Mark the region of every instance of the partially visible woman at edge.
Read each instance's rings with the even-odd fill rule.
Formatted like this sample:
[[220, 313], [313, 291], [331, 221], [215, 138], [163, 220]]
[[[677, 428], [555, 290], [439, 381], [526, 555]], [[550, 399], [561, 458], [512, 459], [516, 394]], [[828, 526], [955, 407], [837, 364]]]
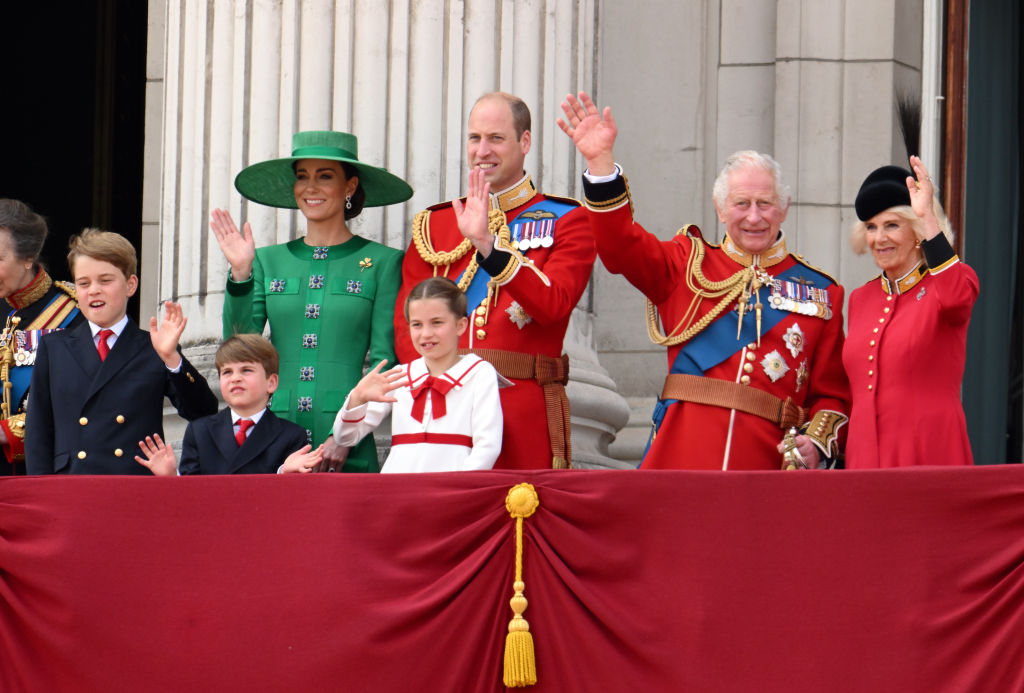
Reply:
[[971, 312], [980, 288], [976, 272], [959, 260], [952, 247], [952, 233], [944, 213], [934, 196], [932, 180], [918, 156], [909, 158], [914, 172], [890, 165], [875, 170], [863, 182], [854, 204], [859, 221], [852, 230], [851, 243], [858, 254], [869, 249], [882, 274], [849, 295], [848, 334], [842, 356], [853, 398], [846, 457], [847, 469], [884, 468], [923, 465], [969, 465], [973, 462], [960, 395], [966, 355], [966, 336]]
[[331, 435], [334, 418], [348, 392], [360, 381], [368, 352], [370, 363], [395, 364], [393, 314], [401, 278], [402, 252], [353, 234], [347, 223], [366, 207], [398, 203], [411, 198], [412, 190], [406, 182], [382, 169], [357, 160], [357, 139], [352, 134], [328, 131], [307, 131], [294, 134], [291, 156], [250, 165], [237, 175], [234, 186], [246, 199], [273, 207], [299, 209], [306, 219], [306, 235], [292, 241], [256, 249], [249, 222], [239, 231], [227, 210], [213, 209], [210, 226], [230, 266], [223, 315], [224, 338], [237, 333], [261, 333], [269, 322], [271, 341], [280, 353], [280, 383], [269, 408], [276, 414], [304, 427], [313, 446], [326, 442], [320, 471], [377, 472], [380, 466], [372, 435], [349, 450], [335, 444]]
[[3, 401], [0, 417], [0, 440], [4, 461], [0, 462], [0, 476], [25, 475], [24, 444], [26, 409], [32, 368], [39, 339], [43, 334], [68, 327], [82, 320], [75, 297], [74, 287], [65, 282], [54, 282], [42, 266], [39, 259], [48, 231], [46, 221], [22, 202], [11, 199], [0, 199], [0, 309], [3, 313], [2, 332], [0, 336], [0, 373], [3, 383]]

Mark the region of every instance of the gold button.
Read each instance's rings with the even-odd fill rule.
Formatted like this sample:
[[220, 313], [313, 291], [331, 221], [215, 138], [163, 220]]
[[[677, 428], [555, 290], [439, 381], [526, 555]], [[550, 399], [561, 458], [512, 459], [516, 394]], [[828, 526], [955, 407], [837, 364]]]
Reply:
[[753, 352], [748, 352], [746, 355], [746, 359], [749, 361], [754, 361], [756, 358], [756, 354], [752, 353]]
[[476, 326], [481, 327], [485, 325], [486, 324], [486, 320], [485, 318], [481, 316], [476, 316], [475, 321]]
[[880, 318], [879, 321], [879, 323], [884, 323], [885, 321], [885, 319], [884, 318]]
[[868, 355], [868, 360], [871, 361], [873, 360], [873, 355]]
[[86, 457], [86, 452], [84, 451], [79, 451], [77, 455], [78, 459], [85, 459]]
[[871, 346], [875, 346], [876, 343], [875, 340], [870, 340], [869, 345]]
[[879, 331], [879, 327], [878, 329], [877, 327], [873, 329], [873, 333], [878, 333]]
[[747, 348], [752, 350], [757, 348], [757, 344], [753, 342], [749, 344], [748, 343]]
[[888, 301], [892, 301], [893, 299], [892, 295], [888, 295], [886, 299]]
[[743, 367], [743, 371], [746, 373], [749, 373], [753, 372], [754, 368], [753, 364], [749, 363], [745, 363]]
[[751, 382], [750, 376], [746, 375], [745, 375], [740, 378], [741, 385], [742, 384], [747, 385]]
[[119, 414], [115, 419], [117, 423], [122, 424], [126, 421], [124, 416]]
[[485, 315], [486, 311], [486, 307], [483, 305], [481, 305], [476, 308], [476, 311], [477, 315]]
[[873, 370], [869, 370], [868, 373], [869, 376], [873, 376]]
[[87, 425], [88, 421], [87, 417], [82, 416], [79, 420], [79, 424], [83, 426]]
[[889, 307], [885, 307], [883, 312], [887, 314], [888, 313], [890, 312], [890, 308]]
[[873, 387], [870, 383], [867, 387], [868, 390], [872, 390], [873, 388]]
[[119, 448], [118, 448], [114, 450], [114, 456], [119, 457], [123, 456], [123, 450]]
[[193, 377], [191, 373], [190, 372], [186, 372], [186, 377], [189, 382], [195, 382]]
[[481, 340], [485, 339], [486, 336], [486, 332], [482, 329], [478, 329], [476, 332], [476, 337]]

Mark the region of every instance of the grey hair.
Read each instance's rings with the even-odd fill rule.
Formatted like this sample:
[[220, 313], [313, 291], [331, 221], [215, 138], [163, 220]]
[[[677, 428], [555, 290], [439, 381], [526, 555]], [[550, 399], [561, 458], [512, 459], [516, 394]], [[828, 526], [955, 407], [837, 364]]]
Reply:
[[37, 265], [48, 231], [46, 221], [42, 216], [32, 211], [30, 207], [21, 201], [10, 199], [0, 199], [0, 229], [9, 231], [11, 237], [14, 253], [19, 260], [28, 260]]
[[733, 153], [726, 160], [714, 182], [712, 191], [715, 204], [720, 209], [724, 208], [729, 192], [729, 177], [732, 172], [748, 167], [761, 169], [771, 173], [775, 182], [777, 205], [782, 209], [786, 209], [789, 203], [790, 195], [789, 187], [783, 182], [781, 166], [776, 160], [769, 155], [752, 150], [742, 150]]
[[[889, 208], [883, 212], [889, 212], [908, 222], [917, 239], [924, 239], [924, 234], [923, 224], [911, 206], [905, 205], [900, 205]], [[851, 247], [856, 254], [863, 254], [867, 251], [866, 232], [867, 221], [856, 221], [851, 229], [850, 238]], [[947, 217], [937, 198], [933, 198], [933, 212], [937, 220], [939, 229], [952, 246], [954, 240], [954, 235]]]

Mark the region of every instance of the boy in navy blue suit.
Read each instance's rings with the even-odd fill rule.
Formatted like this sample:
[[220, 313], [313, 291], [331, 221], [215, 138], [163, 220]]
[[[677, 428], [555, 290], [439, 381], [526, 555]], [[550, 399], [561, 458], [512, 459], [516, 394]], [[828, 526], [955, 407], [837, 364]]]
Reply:
[[[198, 419], [189, 423], [184, 436], [181, 461], [177, 466], [177, 474], [241, 474], [287, 472], [309, 473], [318, 466], [322, 457], [322, 447], [311, 451], [305, 429], [292, 422], [277, 417], [267, 407], [270, 397], [278, 386], [279, 355], [271, 343], [260, 335], [240, 334], [227, 339], [218, 349], [215, 359], [222, 395], [229, 407], [216, 414]], [[176, 465], [173, 450], [156, 435], [138, 443], [146, 458], [136, 456], [135, 460], [159, 476], [174, 475]]]
[[140, 437], [162, 431], [164, 396], [169, 398], [181, 416], [190, 420], [216, 412], [217, 400], [204, 379], [181, 354], [177, 345], [187, 322], [179, 305], [166, 301], [164, 321], [158, 326], [156, 317], [151, 318], [149, 333], [141, 329], [125, 314], [128, 300], [138, 288], [136, 251], [129, 241], [116, 233], [87, 229], [71, 240], [68, 260], [84, 322], [72, 328], [45, 335], [40, 341], [31, 380], [31, 400], [28, 406], [25, 447], [28, 474], [149, 474], [148, 470], [134, 463], [131, 453]]

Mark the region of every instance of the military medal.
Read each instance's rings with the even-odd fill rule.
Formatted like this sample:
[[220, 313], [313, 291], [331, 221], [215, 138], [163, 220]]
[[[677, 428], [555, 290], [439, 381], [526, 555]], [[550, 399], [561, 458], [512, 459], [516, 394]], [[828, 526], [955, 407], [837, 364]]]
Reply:
[[784, 341], [791, 355], [795, 358], [803, 351], [805, 341], [804, 334], [798, 323], [794, 323], [786, 332], [784, 336]]
[[771, 280], [771, 296], [768, 303], [772, 308], [825, 319], [832, 318], [831, 302], [827, 290], [814, 288], [807, 283], [775, 279]]
[[542, 242], [541, 233], [543, 233], [543, 224], [546, 222], [537, 222], [534, 226], [532, 235], [530, 241], [530, 248], [535, 249], [541, 247]]
[[762, 359], [761, 364], [766, 375], [770, 378], [772, 382], [776, 382], [782, 378], [790, 369], [783, 356], [777, 350], [773, 350]]
[[533, 227], [533, 223], [527, 223], [519, 225], [522, 230], [520, 239], [518, 242], [518, 247], [521, 252], [524, 252], [530, 248], [531, 242], [529, 238], [532, 233]]
[[804, 383], [806, 382], [809, 376], [809, 373], [807, 365], [807, 359], [804, 359], [801, 363], [796, 373], [796, 387], [795, 391], [799, 392]]

